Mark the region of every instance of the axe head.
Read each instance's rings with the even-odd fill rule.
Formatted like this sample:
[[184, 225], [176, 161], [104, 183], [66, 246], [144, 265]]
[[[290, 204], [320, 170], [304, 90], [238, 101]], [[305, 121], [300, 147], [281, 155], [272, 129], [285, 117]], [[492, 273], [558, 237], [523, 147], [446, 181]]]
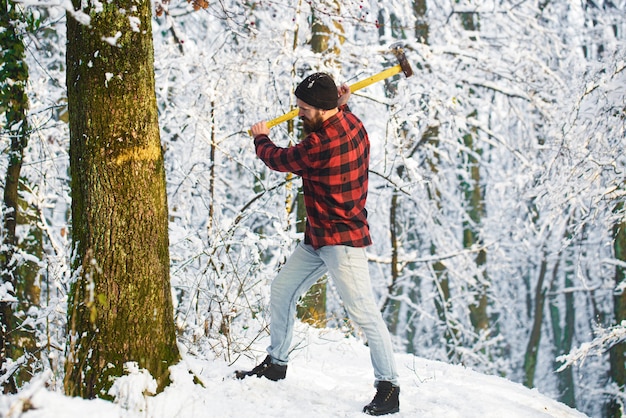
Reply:
[[390, 47], [393, 53], [398, 61], [401, 68], [406, 77], [409, 77], [413, 75], [413, 71], [405, 55], [404, 50], [401, 44], [395, 44]]

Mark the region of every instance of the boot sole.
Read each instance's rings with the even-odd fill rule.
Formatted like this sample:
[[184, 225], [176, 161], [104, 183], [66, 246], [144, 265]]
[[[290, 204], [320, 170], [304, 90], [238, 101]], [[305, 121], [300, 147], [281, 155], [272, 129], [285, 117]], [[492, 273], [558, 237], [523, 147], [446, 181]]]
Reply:
[[364, 410], [363, 412], [368, 415], [374, 416], [378, 416], [396, 413], [400, 412], [399, 411], [399, 407], [386, 411], [380, 411]]
[[285, 379], [286, 375], [278, 376], [271, 376], [271, 377], [265, 374], [258, 375], [256, 372], [250, 371], [235, 371], [235, 377], [240, 380], [242, 380], [250, 376], [264, 377], [272, 381], [277, 381]]

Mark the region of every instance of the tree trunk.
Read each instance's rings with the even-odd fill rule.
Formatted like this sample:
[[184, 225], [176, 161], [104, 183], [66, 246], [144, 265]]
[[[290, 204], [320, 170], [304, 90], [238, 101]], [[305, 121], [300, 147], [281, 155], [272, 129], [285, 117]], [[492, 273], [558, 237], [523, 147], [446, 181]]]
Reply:
[[[450, 361], [455, 362], [459, 360], [457, 346], [460, 332], [459, 328], [459, 324], [452, 315], [453, 301], [451, 297], [450, 284], [446, 266], [442, 260], [437, 260], [432, 263], [431, 268], [434, 274], [434, 285], [436, 289], [436, 295], [434, 299], [435, 308], [442, 327], [446, 354]], [[428, 195], [430, 200], [435, 200], [439, 209], [441, 208], [441, 194], [440, 190], [434, 187], [434, 183], [427, 185]], [[432, 142], [435, 149], [439, 143], [439, 130], [436, 126], [427, 130], [422, 140], [426, 138]], [[440, 163], [435, 153], [432, 158], [427, 159], [429, 170], [435, 178], [438, 175]], [[431, 241], [430, 250], [430, 254], [433, 256], [437, 255], [438, 249], [434, 241]]]
[[[467, 209], [467, 216], [468, 220], [464, 222], [463, 240], [464, 248], [471, 249], [478, 243], [480, 243], [480, 237], [477, 231], [481, 224], [484, 213], [483, 200], [484, 202], [479, 162], [473, 155], [480, 155], [482, 150], [476, 147], [474, 143], [474, 132], [464, 135], [464, 143], [467, 148], [467, 163], [469, 172], [468, 175], [469, 181], [462, 184], [465, 194]], [[488, 306], [487, 289], [488, 289], [486, 272], [480, 277], [475, 277], [476, 284], [472, 290], [473, 292], [474, 302], [469, 307], [471, 321], [476, 333], [488, 331], [490, 326], [487, 310]], [[480, 249], [476, 257], [475, 261], [479, 271], [487, 264], [487, 255], [485, 249]]]
[[420, 42], [424, 44], [429, 44], [429, 27], [427, 13], [427, 0], [415, 0], [413, 3], [414, 14], [416, 18], [415, 33], [415, 38]]
[[[626, 383], [626, 342], [621, 342], [610, 347], [610, 376], [612, 381], [623, 391]], [[626, 262], [626, 221], [624, 218], [624, 203], [620, 202], [616, 208], [616, 213], [620, 214], [620, 221], [615, 224], [613, 229], [614, 249], [615, 258], [623, 263]], [[614, 324], [620, 324], [626, 320], [626, 292], [621, 290], [614, 292]], [[617, 399], [611, 399], [607, 406], [606, 417], [616, 418], [622, 416], [620, 404]], [[622, 265], [616, 263], [615, 278], [615, 289], [622, 288], [626, 275], [626, 268]]]
[[[10, 144], [3, 196], [3, 236], [0, 255], [1, 286], [5, 286], [12, 300], [0, 300], [0, 375], [7, 374], [5, 381], [0, 381], [4, 393], [14, 393], [21, 382], [28, 380], [31, 372], [17, 373], [17, 369], [10, 371], [4, 369], [5, 361], [10, 358], [16, 360], [28, 350], [36, 348], [36, 342], [32, 328], [24, 324], [26, 313], [31, 305], [38, 305], [39, 295], [36, 283], [38, 268], [30, 263], [19, 263], [15, 256], [19, 253], [19, 241], [15, 231], [19, 222], [23, 221], [20, 211], [20, 180], [22, 164], [29, 137], [29, 129], [27, 115], [29, 104], [25, 90], [28, 77], [28, 67], [25, 61], [25, 51], [20, 29], [14, 25], [24, 19], [14, 2], [7, 0], [0, 0], [0, 48], [1, 52], [0, 79], [0, 109], [5, 115], [6, 122], [5, 127], [10, 137]], [[26, 238], [23, 245], [29, 245], [32, 241]]]
[[[573, 288], [573, 278], [575, 274], [571, 257], [566, 260], [568, 268], [564, 273], [565, 275], [563, 287], [565, 291], [561, 298], [556, 295], [559, 291], [555, 281], [551, 287], [551, 295], [549, 303], [551, 321], [554, 339], [555, 351], [555, 359], [570, 352], [573, 339], [575, 323], [575, 318], [574, 297], [573, 292], [567, 290]], [[559, 401], [573, 408], [577, 407], [576, 406], [574, 380], [572, 367], [569, 367], [557, 374], [558, 382]], [[561, 326], [561, 310], [565, 309], [565, 321]], [[554, 360], [553, 365], [555, 371], [560, 368], [561, 363]], [[561, 304], [564, 299], [565, 304]]]
[[542, 329], [546, 290], [544, 286], [547, 270], [547, 256], [544, 250], [539, 275], [535, 290], [533, 322], [524, 358], [524, 379], [523, 384], [529, 388], [533, 388], [540, 342]]
[[[151, 6], [148, 0], [113, 0], [82, 11], [92, 18], [87, 26], [67, 13], [67, 81], [70, 122], [70, 165], [72, 197], [72, 238], [75, 252], [73, 268], [75, 277], [68, 300], [68, 337], [65, 389], [69, 396], [105, 397], [114, 377], [121, 376], [124, 363], [133, 361], [149, 371], [162, 389], [168, 382], [168, 367], [178, 360], [169, 277], [168, 220], [163, 154], [160, 142], [154, 81]], [[77, 11], [84, 2], [73, 0]]]
[[[390, 281], [387, 294], [382, 309], [391, 334], [400, 334], [400, 327], [402, 304], [400, 295], [411, 297], [413, 293], [398, 285], [402, 271], [402, 261], [399, 256], [401, 247], [411, 240], [402, 241], [402, 236], [409, 233], [404, 231], [399, 219], [402, 212], [403, 201], [400, 190], [394, 189], [391, 196], [389, 211], [389, 234], [391, 253]], [[405, 39], [406, 37], [396, 14], [392, 12], [388, 14], [382, 7], [379, 13], [379, 35], [381, 44], [384, 44], [386, 39]], [[413, 3], [413, 8], [416, 27], [415, 37], [422, 43], [428, 43], [428, 26], [426, 16], [427, 6], [425, 1], [418, 1]], [[419, 142], [405, 154], [405, 158], [410, 159], [416, 152], [419, 146], [423, 143], [436, 138], [437, 132], [436, 128], [428, 128]], [[386, 84], [386, 93], [389, 98], [396, 94], [396, 83], [389, 80]], [[396, 167], [397, 178], [401, 179], [405, 176], [406, 168], [403, 163]], [[399, 130], [398, 134], [403, 138], [400, 142], [403, 146], [400, 148], [409, 147], [405, 130]], [[390, 21], [389, 25], [384, 24], [387, 14]], [[404, 149], [398, 149], [398, 153], [403, 153]], [[416, 300], [410, 302], [417, 304]]]
[[[434, 299], [437, 314], [444, 328], [443, 334], [445, 341], [445, 349], [448, 359], [454, 363], [460, 360], [458, 353], [457, 347], [459, 339], [459, 323], [451, 316], [452, 308], [452, 302], [449, 284], [449, 280], [446, 267], [441, 261], [436, 261], [432, 266], [435, 276], [435, 283], [437, 290], [436, 296]], [[435, 254], [435, 249], [433, 248], [430, 253]]]
[[[473, 155], [482, 155], [482, 150], [475, 145], [474, 137], [477, 132], [468, 132], [463, 139], [468, 151], [468, 177], [471, 181], [463, 184], [468, 210], [467, 214], [469, 221], [464, 224], [464, 248], [470, 248], [481, 240], [478, 231], [485, 211], [483, 206], [484, 196], [481, 184], [480, 162]], [[487, 284], [488, 276], [486, 270], [482, 277], [476, 277], [476, 286], [474, 290], [474, 302], [469, 306], [471, 322], [476, 333], [487, 332], [490, 326], [488, 312]], [[461, 24], [466, 31], [475, 32], [479, 30], [479, 14], [464, 12], [460, 14]], [[487, 255], [485, 250], [480, 250], [475, 260], [479, 272], [487, 263]], [[468, 117], [477, 118], [478, 111], [474, 110]], [[475, 40], [474, 35], [469, 38]]]
[[311, 38], [309, 42], [313, 51], [317, 53], [325, 54], [329, 55], [329, 60], [334, 60], [334, 57], [340, 55], [340, 44], [344, 42], [343, 33], [343, 27], [340, 22], [340, 10], [341, 6], [339, 1], [335, 0], [323, 0], [320, 2], [336, 18], [332, 22], [332, 28], [328, 25], [316, 14], [314, 8], [311, 23]]
[[[401, 226], [398, 223], [397, 214], [400, 205], [398, 193], [396, 189], [392, 193], [390, 205], [390, 217], [389, 222], [390, 232], [389, 236], [391, 249], [391, 275], [386, 298], [382, 310], [390, 332], [392, 334], [398, 334], [399, 328], [401, 303], [396, 296], [402, 290], [396, 286], [400, 275], [399, 244], [399, 238]], [[400, 177], [404, 168], [402, 164], [397, 170]]]

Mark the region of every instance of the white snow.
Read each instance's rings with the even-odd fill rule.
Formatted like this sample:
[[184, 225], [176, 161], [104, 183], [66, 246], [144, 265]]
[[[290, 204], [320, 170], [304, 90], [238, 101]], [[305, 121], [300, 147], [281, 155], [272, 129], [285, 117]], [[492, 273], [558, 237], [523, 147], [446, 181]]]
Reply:
[[[188, 355], [171, 370], [172, 384], [156, 396], [142, 395], [153, 390], [151, 380], [145, 371], [129, 366], [130, 375], [118, 379], [114, 387], [123, 390], [123, 399], [116, 402], [71, 398], [44, 388], [40, 377], [30, 384], [34, 389], [26, 388], [16, 395], [0, 397], [0, 415], [9, 418], [119, 418], [136, 418], [265, 417], [366, 417], [360, 410], [372, 399], [375, 392], [368, 348], [356, 338], [347, 338], [338, 331], [313, 329], [300, 324], [297, 328], [298, 348], [292, 354], [286, 380], [277, 382], [251, 377], [241, 380], [233, 378], [234, 370], [252, 368], [264, 358], [268, 338], [262, 339], [255, 345], [256, 359], [241, 357], [231, 365], [222, 359], [201, 359]], [[459, 365], [451, 365], [403, 354], [396, 354], [400, 376], [400, 412], [389, 416], [394, 418], [407, 417], [485, 418], [582, 417], [587, 416], [538, 392], [500, 377], [483, 375]], [[31, 409], [21, 413], [25, 404]], [[194, 383], [194, 374], [201, 383]]]

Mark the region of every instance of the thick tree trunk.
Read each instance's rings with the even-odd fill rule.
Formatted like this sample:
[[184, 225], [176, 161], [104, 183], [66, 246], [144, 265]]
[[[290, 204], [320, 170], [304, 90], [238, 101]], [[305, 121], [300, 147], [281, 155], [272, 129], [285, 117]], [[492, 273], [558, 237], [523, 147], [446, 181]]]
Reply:
[[[98, 396], [105, 397], [113, 376], [121, 376], [124, 362], [134, 361], [154, 375], [161, 389], [168, 381], [168, 367], [178, 360], [169, 276], [168, 221], [163, 155], [160, 143], [154, 82], [151, 6], [148, 0], [117, 0], [99, 3], [100, 9], [82, 10], [92, 18], [88, 26], [67, 15], [67, 80], [70, 121], [70, 155], [72, 202], [72, 237], [75, 248], [74, 268], [76, 279], [71, 291], [68, 310], [69, 334], [65, 386], [67, 394], [89, 398]], [[81, 2], [74, 0], [77, 9]]]

